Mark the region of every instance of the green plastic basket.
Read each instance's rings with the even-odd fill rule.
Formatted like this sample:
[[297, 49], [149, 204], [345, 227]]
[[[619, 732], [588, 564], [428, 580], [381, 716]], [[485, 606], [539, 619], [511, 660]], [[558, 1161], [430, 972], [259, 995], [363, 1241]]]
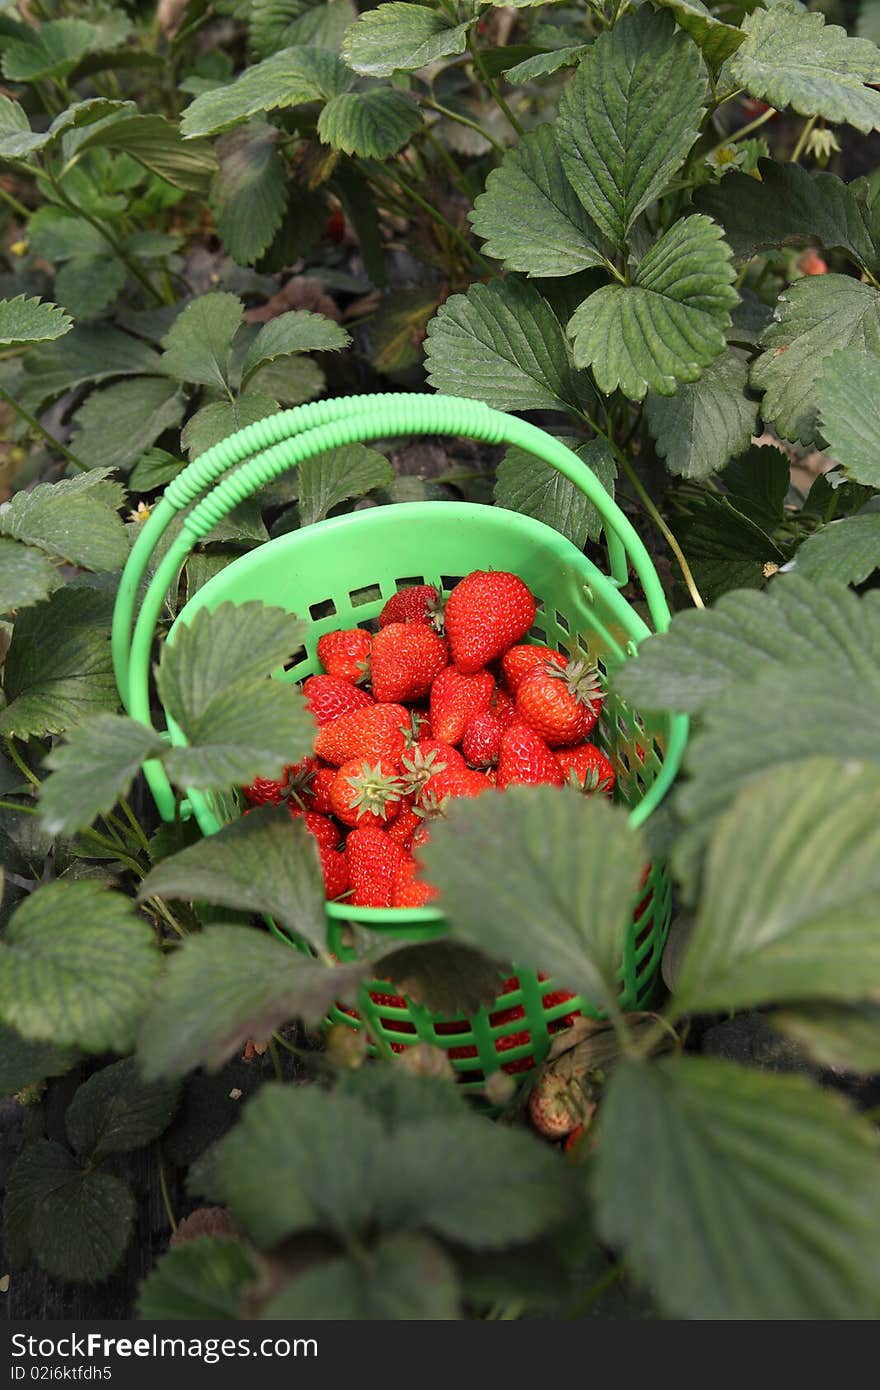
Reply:
[[[668, 626], [669, 611], [650, 558], [631, 525], [592, 474], [563, 444], [526, 422], [460, 398], [395, 394], [316, 402], [260, 420], [214, 447], [178, 475], [145, 523], [124, 572], [114, 615], [113, 652], [119, 692], [130, 715], [150, 724], [149, 679], [151, 646], [164, 597], [194, 545], [237, 504], [304, 459], [347, 443], [426, 433], [456, 435], [522, 447], [570, 478], [591, 499], [603, 518], [612, 574], [607, 576], [558, 532], [531, 518], [497, 507], [448, 502], [390, 505], [333, 518], [270, 541], [233, 562], [202, 587], [182, 609], [169, 635], [201, 609], [258, 599], [312, 619], [304, 649], [275, 678], [296, 683], [318, 668], [315, 644], [327, 630], [372, 624], [390, 594], [408, 584], [439, 581], [445, 591], [471, 569], [505, 569], [519, 574], [538, 600], [538, 614], [530, 637], [572, 655], [587, 654], [596, 662], [604, 685], [650, 629], [619, 591], [628, 578], [628, 561], [640, 580], [655, 630]], [[356, 1009], [335, 1009], [331, 1019], [368, 1030], [380, 1044], [398, 1051], [423, 1041], [445, 1048], [464, 1085], [478, 1087], [494, 1070], [527, 1071], [543, 1060], [553, 1035], [579, 1014], [599, 1016], [591, 1001], [565, 993], [565, 982], [539, 976], [525, 966], [514, 964], [494, 1003], [473, 1016], [439, 1017], [397, 993], [387, 980], [365, 984]], [[638, 714], [612, 693], [605, 700], [597, 737], [617, 768], [617, 798], [630, 807], [633, 824], [643, 823], [668, 790], [680, 763], [687, 737], [686, 717]], [[621, 942], [619, 1003], [626, 1011], [647, 1006], [654, 994], [670, 916], [670, 883], [665, 863], [651, 864], [633, 906], [632, 923]], [[351, 958], [349, 923], [361, 924], [395, 942], [433, 940], [448, 930], [438, 908], [384, 910], [327, 903], [328, 949], [341, 959]], [[182, 808], [209, 835], [241, 811], [233, 789], [227, 795], [190, 791]], [[194, 503], [148, 584], [132, 634], [137, 595], [158, 541], [176, 515]], [[172, 819], [176, 800], [161, 765], [152, 762], [145, 770], [162, 817]], [[169, 719], [169, 738], [178, 745], [186, 740]]]

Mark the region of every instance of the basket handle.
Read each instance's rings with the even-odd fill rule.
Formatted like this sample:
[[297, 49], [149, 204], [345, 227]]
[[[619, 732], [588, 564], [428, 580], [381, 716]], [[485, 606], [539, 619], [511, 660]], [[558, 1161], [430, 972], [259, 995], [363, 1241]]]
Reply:
[[[660, 582], [647, 551], [633, 527], [599, 481], [567, 446], [525, 421], [469, 399], [436, 395], [387, 394], [315, 403], [270, 417], [244, 428], [202, 456], [171, 483], [141, 533], [123, 573], [114, 616], [112, 643], [117, 682], [125, 706], [133, 717], [150, 725], [149, 674], [153, 637], [166, 592], [196, 543], [234, 508], [272, 480], [312, 456], [355, 442], [425, 433], [456, 435], [523, 448], [569, 478], [591, 501], [603, 519], [611, 562], [618, 561], [619, 582], [626, 577], [626, 554], [641, 582], [656, 631], [668, 627], [670, 614]], [[156, 541], [179, 510], [222, 473], [247, 455], [253, 455], [204, 495], [186, 518], [149, 584], [130, 640], [131, 624], [138, 588]], [[144, 767], [161, 815], [168, 820], [174, 815], [174, 793], [160, 763]]]

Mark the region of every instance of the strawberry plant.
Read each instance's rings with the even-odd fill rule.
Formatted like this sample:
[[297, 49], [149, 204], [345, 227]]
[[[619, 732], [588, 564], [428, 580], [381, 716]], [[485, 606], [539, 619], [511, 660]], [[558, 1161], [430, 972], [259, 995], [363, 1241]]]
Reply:
[[[878, 1316], [880, 1045], [880, 180], [871, 133], [880, 129], [880, 32], [875, 5], [602, 0], [520, 5], [393, 0], [359, 12], [352, 0], [218, 0], [213, 4], [38, 0], [0, 14], [0, 868], [0, 1079], [4, 1100], [3, 1250], [12, 1316], [33, 1315], [35, 1279], [60, 1317], [72, 1287], [88, 1317], [869, 1319]], [[170, 578], [158, 616], [151, 726], [123, 711], [109, 644], [125, 561], [169, 483], [232, 432], [306, 401], [379, 391], [444, 393], [524, 416], [567, 444], [643, 537], [674, 616], [608, 673], [520, 576], [473, 553], [467, 571], [400, 575], [396, 594], [361, 594], [375, 621], [335, 620], [325, 601], [292, 615], [266, 594], [177, 617], [204, 585], [261, 546], [347, 514], [397, 503], [476, 502], [542, 522], [594, 562], [646, 620], [649, 596], [575, 483], [523, 450], [450, 439], [343, 444], [277, 476], [217, 521]], [[638, 827], [632, 818], [664, 751], [627, 712], [691, 716], [691, 735], [675, 789]], [[639, 1010], [620, 1006], [623, 942], [658, 985]], [[142, 772], [161, 767], [174, 788], [174, 817], [161, 821]], [[224, 809], [222, 829], [202, 838], [190, 810], [198, 794]], [[345, 923], [345, 905], [408, 924], [392, 933]], [[152, 554], [151, 575], [189, 524], [187, 503]], [[317, 654], [307, 679], [284, 680], [305, 644]], [[535, 1008], [547, 1022], [543, 1054], [532, 1035]]]

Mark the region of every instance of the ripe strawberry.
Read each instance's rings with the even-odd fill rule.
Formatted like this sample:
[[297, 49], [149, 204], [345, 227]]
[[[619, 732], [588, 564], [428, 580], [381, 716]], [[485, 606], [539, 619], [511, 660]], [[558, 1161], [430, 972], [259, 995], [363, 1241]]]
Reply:
[[395, 875], [406, 854], [385, 831], [370, 826], [352, 830], [346, 841], [345, 852], [353, 894], [351, 900], [354, 906], [390, 908]]
[[328, 817], [313, 811], [305, 811], [289, 803], [290, 814], [295, 819], [303, 819], [307, 830], [316, 840], [321, 847], [328, 850], [335, 850], [340, 842], [341, 836], [339, 829]]
[[449, 662], [446, 641], [425, 623], [392, 623], [380, 629], [373, 639], [370, 658], [371, 679], [375, 698], [382, 702], [397, 702], [417, 700], [427, 695], [435, 678]]
[[311, 773], [303, 792], [308, 809], [327, 816], [333, 812], [330, 801], [330, 789], [335, 779], [337, 768], [324, 764], [315, 767]]
[[504, 679], [509, 689], [514, 695], [522, 678], [535, 667], [550, 662], [564, 668], [567, 664], [566, 656], [550, 647], [534, 644], [520, 644], [509, 649], [502, 657], [502, 668]]
[[449, 800], [460, 797], [476, 797], [493, 788], [485, 774], [466, 767], [462, 769], [448, 767], [433, 775], [416, 796], [416, 806], [431, 817], [443, 815]]
[[347, 713], [374, 703], [374, 697], [350, 681], [337, 676], [318, 674], [310, 677], [303, 683], [303, 692], [308, 707], [319, 726], [329, 723]]
[[502, 571], [495, 572], [473, 571], [454, 587], [447, 600], [445, 616], [447, 637], [453, 662], [463, 674], [471, 674], [481, 669], [515, 643], [520, 642], [534, 622], [536, 609], [534, 599], [527, 587], [518, 576]]
[[[570, 991], [556, 990], [545, 994], [542, 999], [543, 1009], [548, 1010], [559, 1004], [568, 1002], [576, 997]], [[548, 1032], [555, 1033], [572, 1026], [576, 1018], [580, 1016], [581, 1011], [578, 1009], [548, 1023]]]
[[345, 236], [345, 217], [341, 209], [334, 209], [327, 219], [325, 226], [325, 234], [330, 241], [337, 245], [341, 244]]
[[411, 908], [424, 906], [438, 896], [436, 889], [418, 877], [420, 866], [411, 858], [407, 857], [399, 866], [395, 875], [392, 894], [392, 908]]
[[355, 758], [341, 764], [331, 788], [330, 797], [332, 810], [339, 820], [350, 826], [383, 826], [399, 813], [404, 788], [395, 764], [380, 759], [373, 766], [366, 758]]
[[798, 267], [805, 276], [825, 275], [828, 270], [827, 263], [813, 248], [804, 251], [798, 261]]
[[327, 848], [319, 844], [318, 850], [322, 873], [324, 880], [326, 898], [331, 901], [339, 898], [346, 893], [349, 887], [349, 870], [346, 855], [332, 848]]
[[516, 693], [517, 716], [542, 736], [550, 747], [583, 741], [595, 725], [601, 708], [602, 694], [596, 668], [585, 661], [570, 662], [564, 669], [548, 661], [528, 672], [521, 678]]
[[405, 745], [404, 729], [408, 720], [408, 712], [403, 706], [395, 704], [376, 704], [354, 711], [318, 729], [314, 745], [315, 754], [337, 767], [355, 757], [384, 760], [396, 765], [404, 751]]
[[554, 755], [562, 768], [567, 781], [576, 789], [588, 794], [600, 790], [610, 796], [615, 785], [616, 775], [613, 765], [604, 753], [589, 741], [575, 746], [556, 750]]
[[424, 738], [428, 738], [432, 736], [430, 723], [427, 708], [422, 707], [411, 709], [409, 726], [405, 731], [408, 748], [414, 747]]
[[490, 708], [492, 712], [499, 721], [503, 730], [509, 727], [516, 720], [515, 703], [509, 692], [501, 687], [496, 687], [492, 697]]
[[452, 666], [448, 666], [438, 675], [431, 689], [430, 714], [433, 733], [436, 739], [449, 744], [458, 744], [470, 719], [489, 708], [495, 686], [494, 678], [489, 671], [478, 671], [472, 674], [465, 674]]
[[433, 739], [424, 743], [404, 754], [401, 763], [402, 773], [411, 792], [418, 793], [436, 773], [449, 768], [465, 769], [466, 765], [463, 756], [450, 745]]
[[496, 780], [497, 789], [503, 790], [515, 783], [533, 784], [548, 783], [561, 787], [565, 781], [562, 769], [548, 746], [537, 733], [526, 725], [517, 723], [504, 732], [502, 738]]
[[430, 624], [434, 618], [439, 597], [437, 587], [422, 584], [400, 590], [389, 598], [379, 615], [378, 622], [380, 630], [391, 624], [402, 623]]
[[372, 640], [370, 633], [360, 628], [325, 633], [317, 642], [317, 653], [326, 673], [354, 683], [360, 683], [367, 679], [369, 672], [369, 662]]
[[243, 793], [248, 802], [254, 807], [266, 804], [278, 805], [287, 797], [288, 779], [286, 771], [283, 781], [258, 777], [249, 785], [243, 788]]
[[399, 814], [395, 817], [388, 827], [388, 834], [405, 849], [410, 849], [415, 832], [423, 824], [423, 817], [414, 809], [412, 796], [407, 796], [401, 801]]
[[464, 732], [462, 740], [462, 752], [467, 762], [472, 765], [485, 768], [497, 763], [503, 731], [502, 723], [491, 710], [487, 710], [470, 721]]

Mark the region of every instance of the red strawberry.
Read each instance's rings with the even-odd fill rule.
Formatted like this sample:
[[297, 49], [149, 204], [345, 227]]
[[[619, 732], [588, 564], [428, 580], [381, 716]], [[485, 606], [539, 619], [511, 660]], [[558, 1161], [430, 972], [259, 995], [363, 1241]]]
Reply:
[[309, 809], [324, 815], [329, 815], [332, 811], [330, 800], [330, 789], [335, 779], [337, 768], [324, 764], [316, 767], [311, 773], [308, 782], [304, 790], [304, 798], [308, 804]]
[[373, 761], [381, 759], [397, 765], [405, 747], [405, 736], [403, 731], [408, 721], [408, 712], [403, 706], [395, 704], [377, 704], [352, 712], [318, 729], [314, 745], [315, 754], [337, 767], [354, 757], [367, 758]]
[[464, 578], [452, 590], [447, 601], [445, 613], [446, 631], [453, 663], [465, 674], [471, 674], [484, 667], [525, 636], [535, 619], [535, 600], [519, 576], [502, 571], [494, 572], [475, 571]]
[[492, 712], [499, 721], [503, 730], [509, 727], [516, 719], [515, 704], [511, 695], [505, 690], [497, 686], [492, 697], [490, 708]]
[[516, 723], [503, 733], [497, 770], [496, 785], [500, 791], [515, 783], [533, 784], [548, 783], [561, 787], [565, 781], [562, 769], [547, 744], [534, 730], [523, 724]]
[[325, 892], [327, 900], [334, 900], [346, 893], [349, 887], [349, 872], [348, 863], [345, 855], [335, 849], [329, 849], [319, 844], [318, 850], [325, 887]]
[[408, 748], [414, 747], [422, 738], [431, 738], [431, 728], [427, 708], [415, 708], [410, 711], [409, 726], [405, 731]]
[[461, 797], [477, 797], [493, 787], [484, 774], [466, 767], [462, 769], [452, 767], [436, 772], [416, 796], [417, 806], [432, 817], [444, 814], [447, 802], [451, 799]]
[[466, 764], [461, 754], [450, 745], [434, 740], [426, 740], [424, 744], [417, 745], [415, 749], [405, 753], [401, 761], [402, 773], [411, 791], [417, 793], [439, 772], [448, 768], [466, 769]]
[[467, 675], [450, 665], [438, 675], [431, 689], [430, 706], [431, 725], [435, 739], [450, 744], [458, 744], [470, 719], [489, 708], [495, 686], [494, 676], [486, 670]]
[[522, 678], [536, 666], [550, 662], [564, 668], [568, 663], [565, 655], [549, 647], [535, 644], [522, 644], [510, 648], [502, 658], [502, 669], [505, 681], [510, 691], [515, 694]]
[[340, 842], [341, 836], [339, 829], [328, 817], [313, 811], [305, 811], [289, 803], [290, 814], [295, 819], [303, 819], [307, 830], [317, 841], [320, 847], [329, 850], [335, 850]]
[[379, 615], [378, 622], [380, 629], [392, 624], [401, 623], [413, 623], [430, 624], [435, 616], [435, 610], [439, 597], [437, 589], [431, 585], [417, 585], [412, 587], [401, 589], [389, 598]]
[[798, 261], [798, 267], [805, 276], [823, 275], [827, 273], [828, 267], [824, 259], [813, 249], [809, 248], [802, 253]]
[[393, 623], [381, 628], [373, 639], [370, 657], [371, 680], [375, 697], [380, 702], [397, 702], [417, 700], [427, 695], [435, 678], [449, 662], [446, 641], [425, 623]]
[[329, 723], [347, 713], [374, 703], [373, 696], [350, 681], [336, 676], [319, 674], [310, 677], [303, 683], [303, 691], [307, 705], [319, 726]]
[[406, 854], [385, 831], [372, 827], [353, 829], [346, 839], [345, 852], [353, 894], [350, 901], [356, 906], [390, 908], [395, 876]]
[[420, 866], [411, 858], [407, 857], [399, 866], [395, 875], [392, 894], [392, 908], [412, 908], [424, 906], [437, 897], [437, 890], [418, 877]]
[[317, 642], [317, 655], [327, 673], [355, 683], [363, 682], [369, 674], [369, 660], [372, 642], [371, 634], [360, 628], [325, 633]]
[[570, 662], [564, 669], [548, 661], [528, 672], [521, 678], [516, 693], [516, 710], [519, 717], [539, 734], [551, 747], [583, 741], [595, 725], [601, 708], [602, 692], [596, 668], [585, 661]]
[[610, 796], [615, 784], [616, 776], [613, 764], [599, 748], [588, 742], [574, 746], [556, 750], [554, 755], [562, 768], [567, 781], [578, 790], [588, 793], [600, 790]]
[[343, 213], [340, 209], [335, 209], [330, 213], [325, 226], [325, 234], [331, 242], [337, 245], [341, 244], [345, 236], [345, 217]]
[[283, 781], [278, 781], [271, 779], [258, 777], [249, 785], [243, 788], [243, 793], [248, 802], [253, 806], [268, 804], [278, 805], [286, 798], [288, 787], [288, 778], [286, 774]]
[[395, 764], [380, 759], [373, 766], [366, 758], [354, 758], [341, 765], [332, 786], [330, 796], [332, 810], [339, 820], [350, 826], [383, 826], [399, 813], [404, 788]]
[[[566, 1003], [576, 997], [570, 991], [556, 990], [543, 996], [542, 1003], [544, 1010], [548, 1010], [562, 1003]], [[578, 1009], [548, 1023], [548, 1032], [555, 1033], [572, 1026], [576, 1018], [580, 1016], [581, 1011]]]
[[470, 721], [465, 730], [462, 740], [462, 751], [467, 763], [484, 768], [497, 763], [503, 731], [502, 723], [491, 710], [487, 710]]
[[415, 832], [423, 823], [423, 817], [413, 808], [413, 798], [409, 796], [401, 801], [399, 814], [394, 818], [388, 828], [389, 835], [405, 849], [410, 849]]

